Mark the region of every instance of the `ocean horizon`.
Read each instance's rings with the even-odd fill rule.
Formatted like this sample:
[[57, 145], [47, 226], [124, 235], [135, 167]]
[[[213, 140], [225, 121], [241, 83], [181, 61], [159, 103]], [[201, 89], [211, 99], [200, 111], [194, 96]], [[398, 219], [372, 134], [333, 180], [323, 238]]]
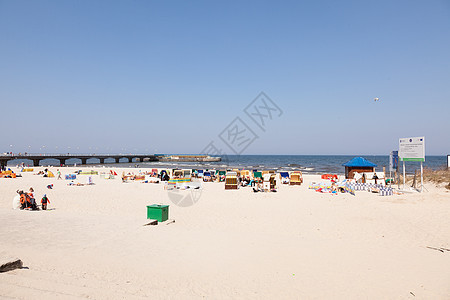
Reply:
[[[239, 169], [288, 171], [299, 170], [305, 173], [315, 174], [332, 173], [342, 174], [346, 171], [342, 165], [353, 158], [358, 156], [362, 156], [377, 165], [376, 170], [381, 172], [384, 166], [389, 173], [389, 155], [227, 155], [222, 157], [222, 161], [218, 162], [134, 162], [120, 162], [117, 164], [112, 161], [106, 160], [104, 164], [99, 164], [98, 159], [90, 159], [87, 164], [92, 166], [119, 167], [160, 168], [176, 169], [174, 168], [195, 169]], [[424, 168], [428, 168], [436, 170], [447, 166], [447, 156], [427, 156], [423, 164]], [[414, 173], [416, 169], [420, 169], [420, 162], [405, 162], [407, 174]], [[8, 167], [15, 166], [23, 163], [27, 166], [32, 166], [32, 161], [28, 160], [13, 160], [8, 162]], [[40, 162], [40, 166], [59, 166], [59, 161], [54, 159], [45, 159]], [[66, 165], [81, 165], [81, 160], [75, 158], [67, 160]], [[402, 162], [399, 162], [399, 170], [402, 171]]]

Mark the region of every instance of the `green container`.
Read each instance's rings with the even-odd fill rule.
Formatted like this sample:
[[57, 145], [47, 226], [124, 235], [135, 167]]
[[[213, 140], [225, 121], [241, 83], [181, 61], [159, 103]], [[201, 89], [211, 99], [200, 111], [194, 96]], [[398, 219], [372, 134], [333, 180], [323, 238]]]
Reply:
[[158, 222], [163, 222], [167, 220], [168, 218], [169, 205], [160, 205], [155, 204], [147, 206], [147, 219], [154, 219], [160, 221]]

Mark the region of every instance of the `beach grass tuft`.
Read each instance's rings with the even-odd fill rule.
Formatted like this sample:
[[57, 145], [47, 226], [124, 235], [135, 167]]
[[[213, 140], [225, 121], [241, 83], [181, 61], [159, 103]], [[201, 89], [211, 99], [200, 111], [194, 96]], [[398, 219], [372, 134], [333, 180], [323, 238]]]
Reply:
[[437, 170], [433, 170], [428, 168], [424, 168], [424, 181], [428, 181], [441, 185], [441, 184], [445, 186], [445, 188], [450, 190], [450, 169], [446, 167], [443, 167]]

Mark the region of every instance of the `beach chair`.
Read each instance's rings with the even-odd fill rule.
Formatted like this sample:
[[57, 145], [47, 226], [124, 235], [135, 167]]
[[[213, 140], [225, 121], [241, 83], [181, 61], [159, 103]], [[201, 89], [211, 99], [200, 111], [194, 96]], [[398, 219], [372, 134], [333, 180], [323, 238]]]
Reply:
[[160, 173], [160, 177], [163, 182], [164, 177], [167, 175], [169, 178], [170, 180], [170, 172], [169, 174], [168, 170], [161, 170]]
[[183, 177], [183, 171], [179, 169], [174, 169], [172, 172], [172, 176], [175, 177]]
[[[263, 190], [267, 192], [270, 191], [271, 187], [271, 181], [270, 183], [271, 175], [272, 174], [267, 173], [266, 174], [263, 174]], [[264, 171], [262, 172], [264, 173]]]
[[362, 183], [362, 179], [364, 177], [359, 173], [358, 172], [354, 172], [353, 177], [354, 175], [353, 179], [355, 182], [356, 183]]
[[241, 176], [246, 177], [250, 177], [250, 171], [248, 170], [241, 170], [241, 172], [240, 170]]
[[227, 174], [225, 180], [225, 190], [234, 189], [238, 189], [237, 173], [235, 172], [227, 172]]
[[203, 174], [203, 181], [206, 182], [210, 182], [211, 180], [211, 173], [209, 171], [205, 171]]
[[302, 174], [300, 171], [295, 171], [291, 173], [290, 178], [290, 185], [301, 185], [303, 181]]
[[225, 181], [226, 171], [224, 170], [219, 170], [218, 174], [219, 182]]
[[270, 188], [271, 190], [276, 189], [276, 174], [272, 173], [270, 173], [270, 178], [269, 180], [270, 184]]
[[373, 179], [375, 172], [364, 172], [363, 174], [365, 179], [365, 183], [370, 184], [375, 184], [375, 180]]
[[191, 178], [191, 170], [189, 169], [183, 169], [183, 177], [187, 178]]
[[262, 172], [255, 171], [257, 172], [253, 172], [253, 175], [255, 182], [262, 182], [262, 178], [263, 176]]
[[376, 183], [384, 186], [385, 184], [385, 173], [383, 172], [375, 172], [377, 178]]
[[197, 170], [198, 173], [198, 177], [201, 178], [203, 177], [204, 171], [199, 169], [200, 170]]
[[280, 172], [281, 182], [283, 184], [289, 184], [290, 181], [290, 177], [288, 172]]

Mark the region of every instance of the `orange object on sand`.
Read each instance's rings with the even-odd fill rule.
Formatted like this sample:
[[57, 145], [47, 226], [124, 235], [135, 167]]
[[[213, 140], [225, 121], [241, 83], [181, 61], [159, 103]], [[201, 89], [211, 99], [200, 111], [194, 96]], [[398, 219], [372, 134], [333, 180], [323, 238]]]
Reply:
[[325, 179], [329, 180], [336, 179], [337, 181], [338, 177], [336, 174], [323, 174], [321, 177], [321, 179]]

